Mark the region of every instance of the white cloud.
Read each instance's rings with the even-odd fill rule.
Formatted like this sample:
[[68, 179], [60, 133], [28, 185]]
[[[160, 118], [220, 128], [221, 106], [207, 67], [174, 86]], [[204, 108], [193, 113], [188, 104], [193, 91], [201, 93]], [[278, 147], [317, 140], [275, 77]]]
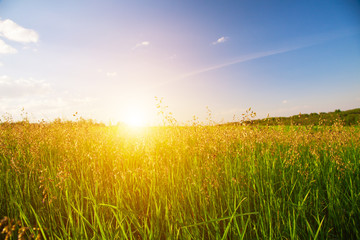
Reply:
[[133, 50], [140, 47], [145, 47], [150, 45], [150, 42], [146, 41], [143, 41], [143, 42], [136, 44], [136, 45], [133, 49]]
[[17, 50], [14, 48], [8, 45], [2, 40], [0, 38], [0, 54], [12, 54], [17, 53]]
[[106, 76], [110, 77], [114, 77], [117, 76], [117, 72], [108, 72], [107, 71]]
[[289, 101], [286, 100], [283, 100], [282, 103], [285, 104]]
[[3, 20], [5, 21], [0, 20], [0, 36], [1, 36], [10, 40], [23, 43], [37, 42], [39, 38], [39, 36], [37, 32], [31, 29], [27, 29], [17, 24], [11, 20], [9, 19]]
[[1, 63], [0, 61], [0, 67], [4, 66], [3, 65], [2, 61]]
[[50, 92], [51, 88], [49, 84], [43, 81], [34, 80], [33, 78], [25, 79], [20, 79], [14, 80], [9, 77], [5, 75], [4, 76], [0, 76], [0, 98], [17, 98], [32, 95], [44, 95]]
[[229, 38], [230, 37], [223, 37], [225, 36], [221, 37], [211, 44], [216, 45], [217, 44], [226, 42]]

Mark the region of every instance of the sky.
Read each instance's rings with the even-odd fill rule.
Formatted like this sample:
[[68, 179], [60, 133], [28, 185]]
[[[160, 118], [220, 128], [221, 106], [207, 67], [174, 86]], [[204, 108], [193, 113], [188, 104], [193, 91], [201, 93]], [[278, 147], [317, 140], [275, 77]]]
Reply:
[[288, 116], [300, 113], [327, 112], [337, 109], [345, 110], [360, 107], [360, 2], [356, 0], [337, 0], [265, 1], [251, 0], [235, 1], [145, 0], [124, 1], [106, 0], [51, 1], [39, 0], [0, 0], [0, 119], [12, 118], [17, 120], [26, 115], [33, 121], [45, 120], [50, 121], [56, 118], [71, 120], [81, 117], [106, 123], [140, 121], [151, 125], [159, 123], [156, 96], [178, 121], [183, 123], [192, 119], [194, 115], [201, 121], [206, 121], [209, 108], [214, 121], [225, 122], [237, 120], [250, 106], [259, 118], [270, 116]]

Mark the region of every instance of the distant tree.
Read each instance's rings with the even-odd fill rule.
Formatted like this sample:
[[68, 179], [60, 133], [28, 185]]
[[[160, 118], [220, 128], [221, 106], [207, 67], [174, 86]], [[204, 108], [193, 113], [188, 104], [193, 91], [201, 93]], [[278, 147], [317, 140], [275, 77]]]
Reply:
[[340, 109], [336, 109], [335, 112], [336, 113], [340, 113], [342, 111]]
[[348, 125], [353, 125], [357, 124], [358, 119], [359, 119], [358, 115], [354, 114], [348, 114], [350, 115], [346, 116], [345, 120], [345, 124]]

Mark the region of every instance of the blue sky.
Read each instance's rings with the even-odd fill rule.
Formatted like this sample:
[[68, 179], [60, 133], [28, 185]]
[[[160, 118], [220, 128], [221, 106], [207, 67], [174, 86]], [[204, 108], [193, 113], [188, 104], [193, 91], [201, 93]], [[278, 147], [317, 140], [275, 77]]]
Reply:
[[72, 120], [75, 112], [84, 117], [106, 122], [111, 121], [124, 121], [136, 117], [152, 124], [157, 121], [154, 97], [164, 98], [164, 102], [179, 121], [183, 122], [191, 119], [194, 114], [204, 121], [207, 113], [206, 105], [212, 110], [213, 118], [218, 121], [232, 121], [250, 107], [261, 117], [269, 116], [287, 116], [300, 113], [321, 112], [360, 107], [360, 2], [355, 0], [301, 1], [159, 1], [90, 1], [0, 0], [0, 115], [10, 114], [17, 120], [20, 116], [22, 107], [35, 120], [43, 119], [50, 120], [59, 117]]

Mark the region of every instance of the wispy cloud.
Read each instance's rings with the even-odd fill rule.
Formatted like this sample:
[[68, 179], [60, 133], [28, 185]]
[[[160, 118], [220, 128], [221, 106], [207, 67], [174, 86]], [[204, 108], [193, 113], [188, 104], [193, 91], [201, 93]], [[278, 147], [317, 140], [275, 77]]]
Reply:
[[192, 72], [187, 73], [178, 77], [161, 83], [156, 86], [157, 87], [173, 82], [179, 81], [179, 80], [194, 76], [203, 73], [223, 68], [232, 65], [257, 59], [274, 55], [291, 51], [304, 47], [305, 46], [296, 46], [298, 47], [293, 47], [280, 49], [261, 52], [251, 54], [242, 56], [234, 60], [216, 65], [196, 70]]
[[302, 44], [294, 44], [288, 47], [271, 50], [260, 52], [250, 54], [241, 56], [233, 60], [215, 65], [203, 68], [181, 75], [176, 78], [161, 82], [154, 86], [155, 88], [190, 77], [203, 73], [223, 68], [232, 65], [253, 60], [270, 56], [288, 52], [312, 46], [342, 37], [346, 36], [350, 36], [357, 33], [358, 31], [353, 29], [349, 29], [345, 31], [335, 31], [329, 32], [307, 37], [303, 39]]
[[4, 41], [0, 39], [0, 54], [12, 54], [17, 53], [17, 50], [4, 42]]
[[282, 102], [283, 104], [287, 104], [288, 101], [287, 100], [283, 100]]
[[0, 99], [3, 98], [17, 98], [32, 95], [43, 95], [48, 93], [52, 90], [49, 84], [43, 81], [36, 80], [32, 78], [26, 79], [12, 79], [5, 75], [4, 76], [0, 76]]
[[21, 26], [9, 19], [5, 19], [7, 20], [0, 20], [0, 36], [1, 36], [9, 40], [24, 43], [37, 42], [39, 38], [39, 36], [37, 32], [31, 29], [27, 29]]
[[[55, 96], [51, 94], [46, 95], [39, 95], [31, 97], [27, 96], [15, 98], [2, 98], [0, 102], [0, 122], [2, 118], [9, 118], [9, 117], [15, 121], [22, 120], [23, 118], [23, 110], [26, 113], [30, 113], [29, 118], [30, 121], [35, 121], [41, 119], [49, 120], [54, 119], [60, 117], [66, 119], [73, 116], [73, 114], [81, 109], [85, 109], [90, 106], [93, 107], [95, 99], [86, 97], [80, 98], [70, 98], [62, 96]], [[85, 117], [82, 113], [81, 116]]]
[[230, 37], [226, 37], [225, 36], [221, 37], [215, 41], [211, 43], [214, 45], [226, 42], [229, 38]]
[[136, 49], [140, 47], [145, 47], [150, 45], [150, 42], [148, 41], [142, 41], [144, 42], [137, 43], [133, 48], [133, 50]]
[[1, 63], [0, 61], [0, 67], [4, 66], [3, 65], [2, 61]]

